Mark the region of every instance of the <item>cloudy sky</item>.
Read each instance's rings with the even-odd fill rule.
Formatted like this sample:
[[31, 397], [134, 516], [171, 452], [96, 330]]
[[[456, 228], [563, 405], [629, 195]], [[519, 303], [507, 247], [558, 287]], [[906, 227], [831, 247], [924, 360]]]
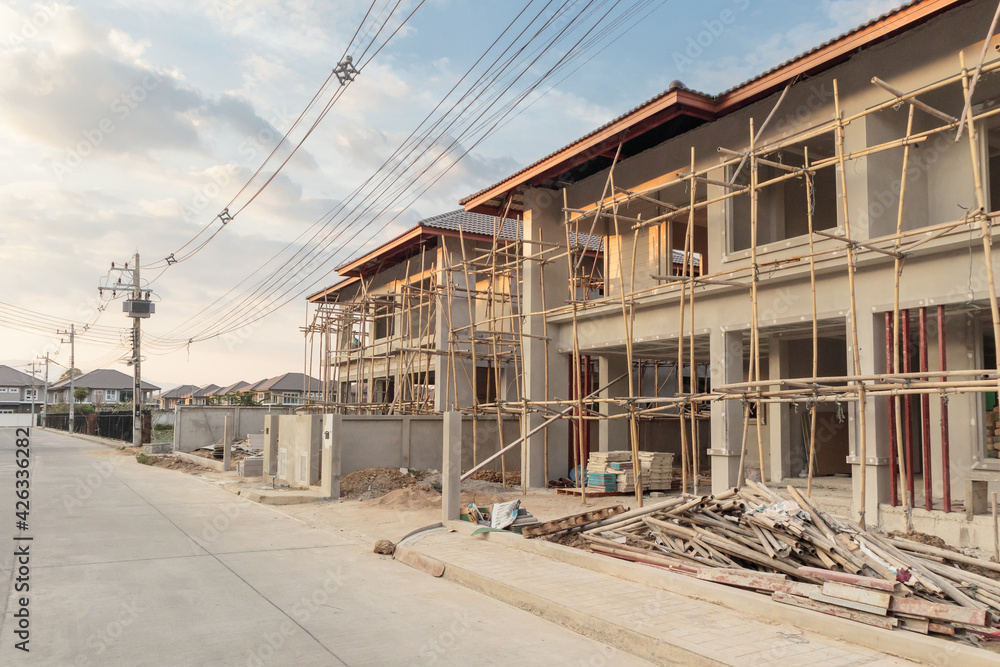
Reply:
[[[351, 193], [364, 184], [450, 92], [501, 32], [526, 6], [519, 28], [546, 6], [566, 8], [549, 26], [554, 36], [581, 13], [594, 22], [612, 3], [568, 0], [564, 3], [463, 1], [365, 0], [97, 0], [63, 4], [7, 0], [0, 8], [0, 206], [0, 363], [21, 368], [48, 351], [59, 364], [69, 364], [69, 348], [55, 331], [71, 322], [97, 324], [77, 340], [77, 367], [126, 369], [120, 330], [130, 325], [118, 301], [101, 302], [96, 288], [137, 252], [157, 302], [157, 314], [143, 324], [149, 336], [143, 377], [163, 385], [249, 382], [302, 368], [307, 310], [302, 296], [337, 280], [333, 268], [366, 245], [377, 245], [423, 218], [457, 208], [457, 201], [558, 148], [660, 92], [674, 79], [713, 95], [900, 4], [894, 0], [728, 0], [625, 2], [608, 16], [636, 7], [615, 34], [636, 23], [621, 40], [596, 42], [568, 67], [530, 91], [523, 87], [541, 77], [576, 41], [572, 32], [528, 68], [510, 95], [523, 91], [524, 98], [487, 137], [459, 123], [442, 135], [452, 154], [427, 141], [417, 169], [432, 163], [442, 177], [385, 181], [398, 195], [363, 213], [353, 214]], [[345, 51], [354, 55], [362, 73], [342, 91], [334, 79], [317, 97], [320, 106], [337, 94], [336, 101], [277, 177], [225, 227], [215, 216], [233, 199], [238, 210], [273, 172], [274, 160], [240, 192], [317, 93]], [[296, 144], [320, 114], [315, 104], [289, 135]], [[163, 270], [168, 254], [185, 257], [211, 235], [211, 241], [187, 259]], [[279, 162], [290, 156], [286, 143], [275, 153]], [[490, 88], [474, 95], [483, 102]]]

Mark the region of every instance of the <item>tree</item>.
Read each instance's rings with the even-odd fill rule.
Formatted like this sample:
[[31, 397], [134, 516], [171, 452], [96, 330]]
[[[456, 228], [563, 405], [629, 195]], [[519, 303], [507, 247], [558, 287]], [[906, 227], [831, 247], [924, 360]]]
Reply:
[[65, 379], [70, 377], [71, 372], [76, 376], [83, 375], [79, 368], [71, 368], [73, 369], [68, 369], [61, 374], [60, 380]]
[[87, 398], [90, 392], [90, 389], [86, 387], [76, 387], [73, 392], [74, 398], [77, 402], [84, 402]]
[[262, 404], [254, 400], [254, 393], [247, 391], [237, 392], [231, 397], [230, 405], [249, 406], [258, 406]]

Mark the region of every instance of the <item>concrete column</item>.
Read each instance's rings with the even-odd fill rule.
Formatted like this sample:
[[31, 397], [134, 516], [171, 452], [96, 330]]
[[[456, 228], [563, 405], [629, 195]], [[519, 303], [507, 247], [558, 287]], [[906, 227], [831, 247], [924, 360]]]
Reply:
[[461, 453], [462, 443], [462, 413], [454, 411], [450, 411], [443, 414], [442, 505], [442, 521], [456, 520], [460, 518]]
[[[525, 394], [528, 401], [546, 401], [545, 382], [545, 363], [549, 371], [549, 398], [569, 398], [570, 393], [568, 385], [569, 357], [556, 351], [554, 343], [549, 345], [549, 354], [546, 360], [543, 330], [543, 301], [547, 308], [563, 305], [568, 297], [568, 266], [564, 259], [544, 264], [534, 261], [525, 262], [523, 272], [523, 292], [524, 332], [531, 337], [525, 337], [522, 350]], [[531, 187], [524, 192], [524, 236], [527, 253], [536, 254], [542, 248], [531, 241], [554, 242], [565, 242], [561, 196], [555, 191]], [[523, 455], [525, 480], [530, 488], [545, 488], [547, 481], [545, 467], [545, 435], [542, 431], [528, 439]], [[548, 477], [556, 478], [568, 475], [567, 423], [561, 420], [548, 427], [549, 455]], [[542, 424], [546, 418], [542, 413], [534, 412], [528, 414], [525, 427], [530, 430]], [[549, 337], [555, 339], [554, 327], [549, 327]], [[545, 290], [544, 299], [542, 291], [543, 273]]]
[[176, 406], [174, 406], [174, 451], [177, 452], [181, 451], [180, 445], [181, 443], [181, 410]]
[[402, 467], [409, 468], [410, 464], [411, 436], [411, 416], [403, 416], [401, 424], [401, 463]]
[[222, 470], [230, 470], [232, 467], [232, 459], [233, 455], [231, 451], [233, 444], [233, 424], [229, 419], [229, 415], [224, 416], [225, 422], [222, 431]]
[[[739, 401], [720, 400], [713, 403], [711, 409], [712, 448], [707, 452], [711, 456], [712, 478], [712, 492], [717, 493], [737, 485], [739, 474], [739, 462], [742, 439], [742, 425], [743, 421], [742, 406]], [[743, 333], [739, 331], [716, 331], [711, 332], [710, 349], [713, 362], [710, 368], [713, 387], [743, 381]]]
[[[889, 475], [888, 438], [879, 441], [878, 435], [879, 427], [875, 400], [870, 395], [867, 399], [866, 420], [867, 477], [866, 516], [867, 525], [877, 525], [879, 503], [889, 501]], [[874, 351], [885, 345], [884, 330], [879, 326], [877, 335], [872, 310], [865, 305], [863, 299], [858, 299], [858, 334], [861, 366], [860, 375], [871, 375], [877, 373]], [[860, 493], [860, 421], [858, 417], [858, 404], [854, 403], [849, 411], [850, 453], [848, 460], [852, 468], [852, 519], [857, 519], [858, 500]], [[847, 320], [848, 374], [854, 373], [849, 316]]]
[[[769, 483], [786, 478], [790, 476], [790, 453], [791, 431], [790, 408], [787, 404], [773, 403], [760, 408], [768, 410], [769, 442], [765, 450], [769, 452], [769, 458], [767, 470], [767, 478]], [[786, 342], [775, 336], [769, 336], [768, 341], [768, 351], [769, 378], [789, 378], [788, 347]]]
[[277, 467], [279, 420], [277, 415], [265, 415], [264, 420], [264, 437], [263, 471], [265, 476], [273, 476], [277, 474]]
[[322, 466], [321, 483], [323, 496], [335, 499], [340, 497], [342, 450], [341, 432], [342, 416], [338, 414], [325, 414], [323, 418], [323, 429]]
[[[435, 342], [437, 349], [448, 352], [452, 329], [467, 327], [471, 322], [468, 304], [468, 287], [465, 274], [459, 266], [462, 260], [460, 239], [443, 238], [442, 245], [438, 250], [438, 284], [444, 286], [450, 280], [453, 285], [452, 307], [449, 315], [447, 294], [445, 290], [438, 290], [435, 324]], [[474, 399], [469, 379], [473, 372], [471, 357], [457, 356], [455, 362], [456, 367], [453, 372], [450, 355], [436, 355], [434, 364], [436, 385], [435, 398], [435, 410], [442, 412], [472, 406]], [[469, 355], [471, 348], [469, 342], [455, 345], [456, 351]], [[469, 340], [470, 330], [466, 328], [457, 334], [457, 340]], [[445, 270], [447, 265], [458, 269], [450, 272]]]
[[[629, 422], [625, 419], [602, 419], [598, 424], [598, 449], [602, 452], [630, 449], [629, 434]], [[598, 357], [599, 377], [602, 384], [628, 372], [627, 357], [619, 355], [607, 355]], [[628, 377], [626, 376], [600, 393], [600, 398], [604, 399], [628, 395]], [[601, 402], [598, 410], [603, 418], [627, 413], [625, 408], [616, 404]]]
[[322, 449], [323, 445], [322, 437], [323, 415], [317, 414], [308, 415], [309, 421], [308, 431], [309, 433], [309, 451], [308, 458], [309, 464], [308, 479], [304, 480], [307, 485], [314, 485], [319, 481], [321, 474]]

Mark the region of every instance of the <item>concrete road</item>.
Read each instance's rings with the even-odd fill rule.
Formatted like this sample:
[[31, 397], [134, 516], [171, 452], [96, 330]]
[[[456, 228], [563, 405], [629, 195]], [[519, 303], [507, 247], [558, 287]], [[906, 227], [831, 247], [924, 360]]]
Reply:
[[[136, 464], [134, 459], [87, 441], [37, 429], [31, 431], [31, 481], [27, 530], [17, 529], [15, 486], [17, 466], [13, 429], [0, 429], [0, 664], [5, 665], [629, 665], [648, 664], [531, 615], [370, 552], [371, 545], [363, 545], [240, 498], [190, 475]], [[16, 548], [29, 553], [16, 558]]]

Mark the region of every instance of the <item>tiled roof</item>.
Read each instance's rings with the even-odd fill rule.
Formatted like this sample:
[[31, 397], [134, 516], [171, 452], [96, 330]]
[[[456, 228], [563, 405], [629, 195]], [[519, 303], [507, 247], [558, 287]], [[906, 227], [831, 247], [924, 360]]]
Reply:
[[[838, 36], [831, 39], [741, 83], [721, 93], [714, 95], [686, 89], [708, 100], [716, 101], [765, 77], [779, 70], [795, 63], [828, 46], [866, 29], [916, 5], [926, 0], [912, 0]], [[511, 180], [580, 143], [616, 124], [666, 96], [675, 89], [673, 85], [671, 87], [568, 144], [539, 159], [490, 186], [461, 199], [459, 203], [463, 204], [476, 198]]]
[[210, 396], [214, 394], [220, 387], [214, 384], [209, 384], [202, 387], [198, 388], [192, 393], [192, 397], [198, 398]]
[[228, 386], [221, 388], [215, 392], [215, 395], [224, 396], [250, 389], [251, 385], [244, 381], [238, 381]]
[[[302, 373], [286, 373], [286, 374], [269, 379], [253, 387], [255, 391], [302, 391], [306, 382], [306, 376]], [[319, 380], [310, 377], [310, 391], [319, 391]]]
[[184, 384], [174, 388], [161, 394], [159, 398], [169, 399], [170, 398], [179, 398], [187, 396], [191, 394], [191, 392], [197, 390], [197, 386], [188, 384]]
[[30, 387], [41, 383], [34, 379], [29, 375], [5, 365], [0, 365], [0, 386], [9, 387]]
[[[133, 377], [113, 369], [100, 369], [75, 376], [75, 386], [93, 389], [108, 389], [129, 390], [133, 389]], [[70, 384], [71, 379], [67, 378], [50, 386], [50, 389], [60, 389], [66, 387]], [[142, 380], [141, 387], [145, 390], [158, 390], [158, 387]]]

